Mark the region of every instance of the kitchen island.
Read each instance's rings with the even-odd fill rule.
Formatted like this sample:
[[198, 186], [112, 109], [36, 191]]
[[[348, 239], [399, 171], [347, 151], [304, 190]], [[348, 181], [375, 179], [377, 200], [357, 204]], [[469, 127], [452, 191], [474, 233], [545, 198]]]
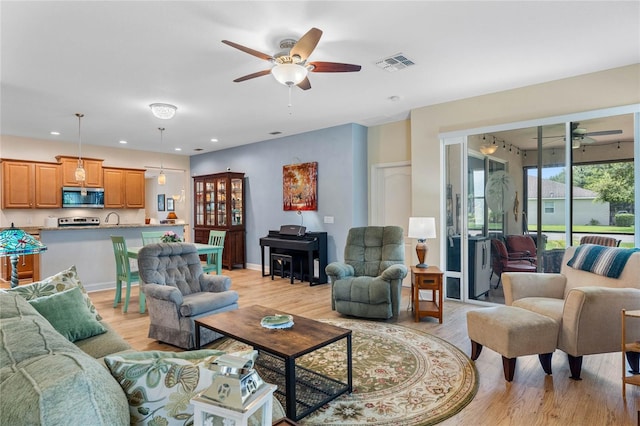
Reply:
[[188, 224], [121, 224], [117, 225], [107, 224], [96, 226], [43, 227], [39, 228], [40, 240], [47, 246], [47, 250], [40, 255], [40, 277], [44, 278], [55, 274], [75, 264], [79, 276], [87, 291], [110, 289], [115, 288], [115, 280], [116, 268], [111, 236], [123, 236], [128, 246], [143, 246], [141, 232], [146, 231], [172, 231], [182, 238], [185, 234], [189, 239]]

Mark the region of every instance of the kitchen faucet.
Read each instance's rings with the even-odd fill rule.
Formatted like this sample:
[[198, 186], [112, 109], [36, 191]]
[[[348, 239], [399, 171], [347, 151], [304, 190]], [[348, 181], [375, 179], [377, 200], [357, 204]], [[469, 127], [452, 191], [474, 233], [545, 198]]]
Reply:
[[120, 218], [118, 213], [114, 211], [108, 213], [105, 219], [105, 223], [108, 223], [109, 219], [109, 218], [111, 215], [115, 215], [117, 218], [116, 226], [117, 225], [119, 225]]

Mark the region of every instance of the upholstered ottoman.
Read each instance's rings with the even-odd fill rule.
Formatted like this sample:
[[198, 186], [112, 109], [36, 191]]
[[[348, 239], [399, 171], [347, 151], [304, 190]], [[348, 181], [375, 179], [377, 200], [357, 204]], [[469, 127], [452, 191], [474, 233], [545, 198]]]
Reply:
[[472, 348], [471, 360], [477, 360], [484, 345], [502, 355], [504, 375], [507, 381], [513, 381], [517, 357], [527, 355], [537, 354], [544, 370], [547, 374], [551, 374], [551, 361], [552, 355], [556, 348], [559, 328], [559, 324], [549, 317], [517, 307], [509, 306], [499, 306], [467, 312], [467, 326]]

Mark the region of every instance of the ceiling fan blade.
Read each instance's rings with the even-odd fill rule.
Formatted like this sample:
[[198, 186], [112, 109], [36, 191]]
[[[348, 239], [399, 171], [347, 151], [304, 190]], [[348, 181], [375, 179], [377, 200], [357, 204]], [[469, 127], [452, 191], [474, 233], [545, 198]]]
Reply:
[[227, 40], [222, 40], [223, 43], [235, 48], [244, 52], [265, 60], [269, 61], [273, 61], [274, 59], [272, 56], [258, 51], [241, 45]]
[[236, 82], [240, 82], [244, 81], [258, 77], [270, 74], [271, 73], [271, 69], [267, 69], [269, 70], [265, 70], [257, 72], [238, 78], [232, 81]]
[[296, 85], [303, 90], [307, 90], [311, 89], [311, 85], [309, 80], [306, 76], [305, 79]]
[[624, 132], [621, 130], [608, 130], [606, 131], [602, 131], [588, 132], [583, 135], [588, 136], [600, 136], [609, 135], [620, 134]]
[[313, 51], [317, 45], [322, 35], [322, 31], [317, 28], [311, 28], [308, 32], [304, 34], [292, 48], [291, 48], [289, 56], [299, 56], [302, 62], [307, 59]]
[[361, 66], [357, 65], [341, 63], [327, 62], [313, 62], [309, 63], [313, 68], [309, 71], [316, 72], [356, 72], [361, 70]]

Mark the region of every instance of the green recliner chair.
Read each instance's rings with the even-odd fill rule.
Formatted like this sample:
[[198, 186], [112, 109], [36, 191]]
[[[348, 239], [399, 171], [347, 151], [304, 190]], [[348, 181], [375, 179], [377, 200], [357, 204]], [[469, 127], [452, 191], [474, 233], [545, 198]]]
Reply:
[[368, 318], [386, 319], [397, 317], [400, 309], [402, 280], [407, 276], [407, 268], [404, 263], [404, 244], [403, 229], [398, 226], [370, 226], [350, 228], [344, 254], [344, 262], [333, 262], [326, 267], [326, 272], [330, 279], [332, 291], [332, 309], [346, 315]]

